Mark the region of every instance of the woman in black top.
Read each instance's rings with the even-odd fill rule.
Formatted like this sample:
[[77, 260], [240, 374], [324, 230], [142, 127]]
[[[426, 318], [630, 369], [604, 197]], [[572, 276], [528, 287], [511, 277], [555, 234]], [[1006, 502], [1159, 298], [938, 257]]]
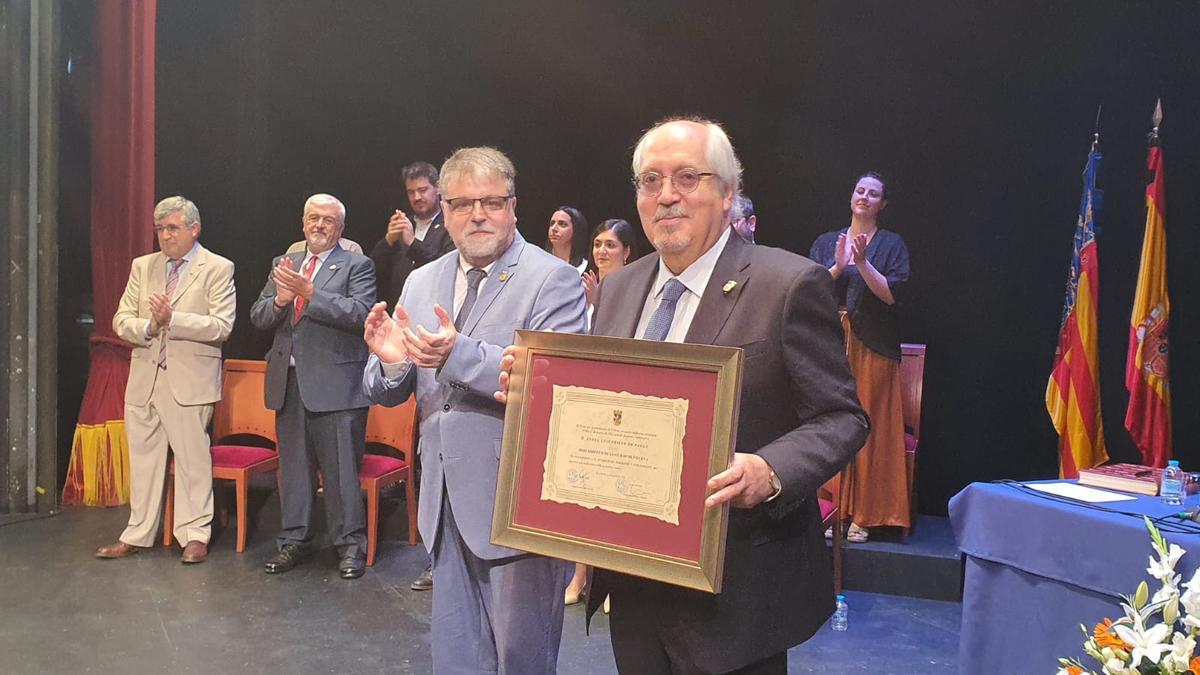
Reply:
[[850, 198], [851, 222], [848, 228], [823, 234], [813, 244], [809, 258], [827, 266], [835, 282], [835, 293], [843, 314], [848, 359], [857, 384], [860, 399], [871, 420], [871, 432], [864, 449], [857, 455], [846, 509], [853, 521], [846, 538], [853, 542], [867, 541], [867, 528], [886, 525], [906, 528], [911, 525], [899, 376], [900, 347], [899, 326], [899, 301], [909, 277], [909, 254], [901, 236], [878, 226], [879, 213], [888, 205], [884, 178], [872, 171], [860, 177]]

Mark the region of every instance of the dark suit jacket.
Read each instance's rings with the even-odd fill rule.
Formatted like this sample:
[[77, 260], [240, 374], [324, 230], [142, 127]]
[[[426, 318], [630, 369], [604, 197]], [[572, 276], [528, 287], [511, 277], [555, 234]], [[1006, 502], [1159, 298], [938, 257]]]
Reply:
[[414, 240], [411, 246], [405, 246], [401, 241], [393, 245], [388, 243], [386, 237], [378, 241], [372, 250], [370, 256], [375, 265], [380, 300], [387, 303], [389, 311], [393, 311], [407, 278], [413, 270], [455, 249], [454, 244], [444, 226], [444, 215], [439, 211], [432, 222], [423, 240]]
[[[374, 266], [367, 257], [335, 246], [313, 279], [315, 289], [312, 299], [306, 303], [299, 321], [293, 325], [292, 305], [278, 311], [273, 304], [277, 289], [270, 275], [263, 290], [251, 309], [251, 321], [258, 329], [275, 331], [274, 341], [268, 354], [265, 387], [265, 404], [269, 409], [281, 410], [284, 403], [289, 357], [295, 357], [297, 381], [304, 407], [312, 412], [325, 412], [368, 407], [370, 403], [361, 390], [361, 377], [369, 353], [362, 338], [365, 319], [376, 296]], [[291, 258], [295, 269], [299, 270], [306, 255], [304, 251], [286, 256]]]
[[[730, 509], [722, 594], [713, 595], [596, 569], [588, 601], [589, 617], [608, 592], [659, 614], [666, 637], [714, 673], [729, 671], [780, 652], [809, 638], [833, 612], [832, 571], [815, 498], [817, 489], [840, 470], [863, 445], [868, 428], [845, 357], [842, 331], [832, 299], [832, 280], [827, 270], [807, 259], [775, 248], [751, 245], [731, 235], [715, 267], [688, 332], [685, 342], [741, 347], [745, 353], [736, 451], [762, 455], [780, 478], [783, 488], [779, 497], [750, 510]], [[608, 276], [602, 283], [593, 324], [593, 334], [633, 338], [645, 300], [658, 271], [659, 256], [653, 253]]]

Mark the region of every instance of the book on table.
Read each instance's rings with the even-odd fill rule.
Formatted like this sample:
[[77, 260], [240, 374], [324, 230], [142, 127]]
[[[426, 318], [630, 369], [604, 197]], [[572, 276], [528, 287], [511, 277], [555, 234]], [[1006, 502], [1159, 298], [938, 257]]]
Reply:
[[1162, 473], [1162, 469], [1136, 464], [1116, 463], [1079, 471], [1078, 483], [1096, 487], [1153, 496], [1158, 494]]

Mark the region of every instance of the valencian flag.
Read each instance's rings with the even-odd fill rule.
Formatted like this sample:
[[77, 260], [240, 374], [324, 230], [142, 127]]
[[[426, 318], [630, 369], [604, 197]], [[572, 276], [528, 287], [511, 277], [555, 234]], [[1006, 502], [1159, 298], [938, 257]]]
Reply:
[[1142, 454], [1143, 463], [1155, 467], [1164, 467], [1171, 455], [1171, 423], [1168, 354], [1168, 323], [1170, 308], [1167, 286], [1163, 159], [1158, 140], [1158, 126], [1161, 121], [1161, 104], [1156, 109], [1147, 160], [1146, 223], [1137, 285], [1130, 321], [1130, 335], [1126, 368], [1126, 387], [1130, 394], [1125, 425]]
[[1102, 158], [1094, 142], [1083, 175], [1084, 183], [1074, 239], [1074, 246], [1053, 368], [1046, 389], [1046, 407], [1059, 437], [1061, 477], [1078, 477], [1078, 471], [1104, 463], [1108, 458], [1104, 442], [1101, 414], [1097, 359], [1098, 254], [1094, 218], [1101, 195], [1096, 186], [1096, 175]]

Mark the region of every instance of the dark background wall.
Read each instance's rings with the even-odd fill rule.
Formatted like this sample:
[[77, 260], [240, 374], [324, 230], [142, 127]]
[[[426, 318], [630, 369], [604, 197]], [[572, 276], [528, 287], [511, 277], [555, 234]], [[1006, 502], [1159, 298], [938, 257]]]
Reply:
[[1055, 344], [1083, 168], [1098, 104], [1103, 104], [1105, 210], [1100, 220], [1101, 358], [1106, 434], [1112, 455], [1127, 460], [1137, 456], [1123, 428], [1126, 333], [1143, 231], [1144, 140], [1156, 96], [1164, 100], [1172, 328], [1175, 453], [1190, 468], [1200, 468], [1196, 414], [1199, 319], [1190, 295], [1198, 279], [1200, 201], [1192, 187], [1200, 179], [1199, 6], [1194, 2], [958, 3], [713, 2], [577, 3], [525, 0], [504, 3], [290, 2], [203, 3], [161, 0], [158, 29], [158, 194], [187, 194], [202, 210], [204, 244], [237, 262], [240, 316], [226, 355], [260, 358], [270, 341], [247, 321], [248, 310], [265, 280], [270, 258], [299, 238], [301, 202], [312, 192], [332, 192], [348, 204], [347, 235], [368, 247], [381, 236], [392, 208], [408, 208], [398, 176], [401, 165], [421, 158], [437, 163], [461, 145], [493, 144], [508, 152], [517, 165], [521, 231], [542, 243], [551, 211], [561, 203], [576, 205], [592, 220], [637, 216], [628, 180], [631, 145], [646, 126], [666, 114], [696, 112], [724, 121], [746, 167], [746, 190], [758, 204], [760, 242], [805, 253], [818, 233], [846, 225], [852, 181], [866, 169], [892, 176], [886, 224], [906, 236], [915, 274], [905, 312], [904, 340], [929, 344], [919, 479], [922, 511], [944, 512], [946, 499], [971, 480], [1054, 475], [1057, 442], [1042, 401]]

